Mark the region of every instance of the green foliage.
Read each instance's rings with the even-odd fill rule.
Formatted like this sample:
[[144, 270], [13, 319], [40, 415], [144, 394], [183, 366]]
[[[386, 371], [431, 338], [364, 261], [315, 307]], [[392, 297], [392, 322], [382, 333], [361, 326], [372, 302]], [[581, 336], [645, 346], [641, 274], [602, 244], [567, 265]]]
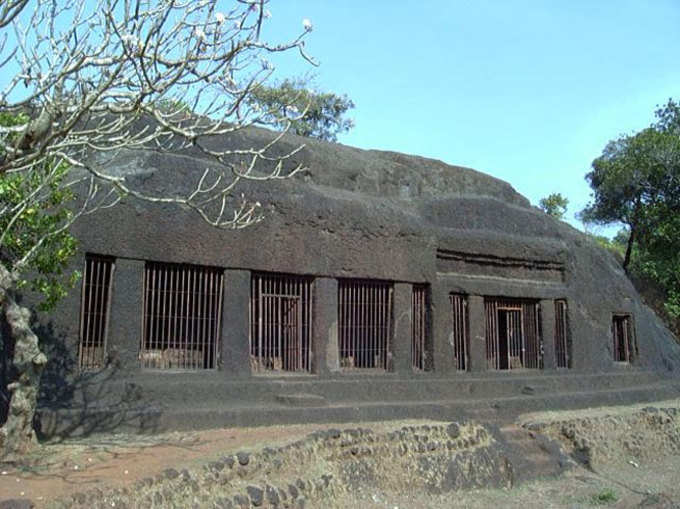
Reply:
[[612, 240], [605, 236], [595, 235], [591, 234], [590, 237], [600, 246], [610, 251], [622, 261], [625, 255], [626, 247], [629, 236], [627, 230], [621, 229]]
[[539, 207], [547, 214], [557, 219], [562, 219], [567, 211], [568, 199], [560, 193], [551, 193], [551, 194], [543, 198], [539, 201]]
[[675, 318], [680, 318], [680, 214], [675, 214], [662, 222], [648, 235], [644, 244], [637, 243], [634, 250], [632, 270], [636, 273], [650, 279], [658, 284], [664, 289], [666, 296], [664, 306], [669, 314]]
[[610, 488], [606, 488], [591, 497], [591, 502], [595, 505], [607, 505], [617, 502], [618, 498], [614, 490]]
[[592, 162], [592, 171], [585, 176], [593, 190], [593, 201], [583, 210], [582, 217], [586, 221], [604, 224], [619, 222], [626, 224], [637, 234], [643, 234], [655, 221], [655, 216], [669, 205], [680, 203], [680, 137], [670, 132], [649, 128], [631, 136], [623, 136], [607, 145], [601, 156]]
[[665, 307], [671, 316], [680, 318], [680, 106], [671, 100], [656, 112], [657, 122], [649, 128], [630, 136], [623, 136], [609, 143], [605, 148], [602, 155], [593, 161], [592, 171], [585, 175], [593, 190], [593, 200], [581, 214], [582, 220], [601, 224], [620, 223], [626, 227], [612, 242], [618, 250], [625, 244], [624, 267], [630, 272], [646, 277], [662, 287], [666, 295]]
[[354, 108], [354, 103], [346, 96], [340, 96], [333, 93], [316, 91], [307, 88], [304, 80], [285, 80], [279, 84], [270, 87], [263, 85], [254, 88], [250, 98], [252, 104], [262, 109], [264, 122], [278, 129], [283, 129], [290, 124], [290, 130], [298, 135], [317, 138], [329, 141], [337, 141], [337, 135], [349, 131], [354, 125], [353, 121], [344, 117], [348, 110]]
[[[0, 247], [0, 263], [11, 272], [19, 271], [21, 278], [16, 285], [20, 288], [26, 288], [40, 293], [43, 298], [39, 306], [44, 310], [52, 308], [78, 280], [79, 273], [66, 274], [67, 264], [76, 251], [76, 240], [63, 226], [72, 220], [73, 212], [67, 207], [75, 198], [73, 191], [64, 185], [69, 169], [68, 165], [55, 163], [50, 161], [36, 166], [29, 171], [18, 173], [0, 175], [0, 233], [2, 240]], [[25, 118], [0, 113], [0, 126], [20, 125], [26, 122]]]

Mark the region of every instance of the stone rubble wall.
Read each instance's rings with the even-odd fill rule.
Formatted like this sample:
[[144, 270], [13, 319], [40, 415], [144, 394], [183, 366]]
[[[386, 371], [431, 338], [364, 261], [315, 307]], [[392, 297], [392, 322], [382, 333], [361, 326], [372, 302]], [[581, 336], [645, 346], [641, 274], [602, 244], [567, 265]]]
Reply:
[[371, 489], [386, 490], [423, 490], [434, 495], [454, 490], [484, 487], [510, 487], [513, 483], [512, 466], [489, 429], [474, 422], [454, 423], [447, 424], [407, 426], [379, 433], [364, 428], [318, 431], [301, 440], [275, 449], [267, 448], [254, 452], [240, 452], [223, 456], [205, 465], [202, 471], [168, 469], [154, 478], [141, 479], [133, 487], [114, 490], [107, 493], [97, 490], [82, 492], [56, 502], [53, 507], [97, 508], [210, 507], [226, 509], [231, 508], [269, 507], [291, 508], [318, 507], [347, 494]]

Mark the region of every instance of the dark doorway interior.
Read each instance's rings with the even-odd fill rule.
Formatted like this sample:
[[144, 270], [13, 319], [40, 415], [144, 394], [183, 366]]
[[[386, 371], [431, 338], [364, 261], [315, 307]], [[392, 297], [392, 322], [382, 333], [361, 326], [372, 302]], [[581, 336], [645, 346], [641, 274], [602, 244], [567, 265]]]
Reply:
[[498, 309], [498, 316], [499, 338], [499, 365], [498, 369], [512, 369], [522, 366], [511, 366], [511, 358], [517, 360], [521, 359], [522, 343], [523, 341], [521, 329], [521, 321], [522, 319], [520, 310], [516, 310]]
[[505, 370], [509, 369], [508, 354], [508, 342], [509, 330], [508, 326], [509, 320], [508, 314], [512, 312], [505, 310], [498, 310], [499, 340], [499, 356], [498, 363], [499, 361], [498, 369]]

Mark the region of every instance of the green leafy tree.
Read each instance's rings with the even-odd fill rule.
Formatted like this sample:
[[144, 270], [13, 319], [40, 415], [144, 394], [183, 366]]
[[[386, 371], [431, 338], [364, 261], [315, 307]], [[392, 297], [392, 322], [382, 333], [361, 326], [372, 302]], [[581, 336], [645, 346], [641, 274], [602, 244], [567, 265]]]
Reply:
[[657, 121], [650, 127], [630, 136], [623, 136], [609, 143], [605, 148], [602, 155], [593, 161], [592, 171], [585, 175], [593, 190], [593, 201], [581, 212], [581, 218], [586, 221], [602, 224], [620, 223], [626, 226], [612, 242], [619, 246], [625, 244], [623, 265], [627, 272], [647, 277], [660, 286], [666, 294], [665, 308], [672, 317], [680, 317], [680, 106], [670, 99], [667, 104], [656, 111]]
[[562, 220], [567, 210], [568, 203], [568, 199], [560, 193], [551, 193], [551, 194], [543, 198], [539, 202], [539, 207], [547, 214], [557, 219]]
[[[0, 285], [0, 299], [4, 304], [4, 312], [11, 331], [16, 340], [12, 346], [9, 338], [0, 338], [3, 352], [14, 349], [13, 363], [19, 377], [7, 386], [10, 392], [21, 390], [21, 398], [12, 398], [8, 411], [13, 418], [8, 420], [0, 432], [0, 448], [6, 452], [22, 453], [21, 441], [5, 444], [7, 438], [21, 434], [29, 442], [33, 440], [31, 422], [26, 420], [33, 414], [30, 410], [36, 403], [40, 376], [47, 359], [38, 347], [38, 340], [30, 328], [30, 314], [7, 294], [13, 286], [15, 290], [30, 289], [43, 297], [38, 307], [45, 311], [50, 310], [77, 281], [79, 273], [67, 271], [69, 261], [76, 251], [76, 240], [67, 229], [80, 213], [74, 209], [75, 194], [65, 180], [69, 173], [69, 166], [63, 162], [57, 163], [49, 158], [25, 171], [0, 174], [0, 275], [3, 279]], [[9, 128], [26, 123], [26, 115], [0, 113], [0, 127]], [[19, 132], [9, 134], [10, 139], [19, 137]], [[0, 147], [0, 158], [7, 155]]]
[[585, 221], [600, 224], [622, 223], [627, 228], [629, 235], [623, 265], [627, 269], [631, 259], [633, 245], [638, 242], [644, 245], [652, 238], [655, 229], [676, 214], [680, 206], [680, 137], [671, 132], [651, 127], [631, 136], [623, 136], [607, 145], [602, 155], [592, 162], [592, 171], [585, 176], [593, 190], [593, 199], [581, 213], [581, 218]]
[[312, 137], [335, 142], [339, 134], [346, 132], [354, 127], [353, 120], [345, 118], [345, 114], [356, 105], [345, 95], [341, 96], [331, 93], [310, 89], [306, 80], [292, 80], [288, 79], [272, 86], [262, 85], [256, 88], [250, 98], [253, 105], [263, 111], [263, 123], [280, 130], [288, 128], [300, 136]]

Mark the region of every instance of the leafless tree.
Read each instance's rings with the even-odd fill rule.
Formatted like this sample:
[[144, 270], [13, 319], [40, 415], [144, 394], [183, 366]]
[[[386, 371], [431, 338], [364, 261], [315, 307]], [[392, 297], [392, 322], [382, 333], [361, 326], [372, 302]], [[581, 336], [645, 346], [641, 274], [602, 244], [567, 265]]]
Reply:
[[[0, 179], [42, 171], [21, 203], [0, 204], [0, 215], [8, 226], [0, 235], [0, 244], [24, 211], [45, 199], [54, 184], [79, 190], [79, 207], [20, 257], [0, 264], [0, 305], [15, 342], [14, 364], [20, 376], [9, 388], [12, 395], [8, 420], [0, 431], [0, 453], [19, 453], [36, 441], [32, 426], [41, 371], [46, 360], [30, 327], [30, 313], [15, 302], [14, 287], [23, 267], [45, 239], [68, 228], [80, 215], [113, 205], [124, 196], [152, 202], [173, 203], [193, 210], [211, 225], [223, 228], [243, 228], [261, 219], [257, 204], [242, 198], [232, 202], [234, 188], [244, 179], [268, 180], [288, 177], [303, 168], [282, 169], [300, 147], [283, 154], [272, 155], [272, 147], [285, 134], [285, 130], [260, 146], [247, 146], [222, 150], [210, 139], [229, 135], [255, 124], [266, 123], [267, 113], [247, 98], [275, 71], [271, 61], [277, 53], [294, 51], [313, 65], [303, 46], [312, 24], [305, 19], [297, 37], [282, 44], [270, 44], [259, 37], [269, 15], [268, 0], [52, 0], [6, 0], [0, 4], [0, 74], [0, 112], [17, 120], [0, 128]], [[189, 147], [200, 152], [207, 168], [196, 177], [193, 189], [175, 194], [158, 194], [133, 186], [130, 179], [110, 171], [111, 161], [123, 150], [181, 150]], [[67, 177], [58, 179], [55, 168], [68, 168]]]

